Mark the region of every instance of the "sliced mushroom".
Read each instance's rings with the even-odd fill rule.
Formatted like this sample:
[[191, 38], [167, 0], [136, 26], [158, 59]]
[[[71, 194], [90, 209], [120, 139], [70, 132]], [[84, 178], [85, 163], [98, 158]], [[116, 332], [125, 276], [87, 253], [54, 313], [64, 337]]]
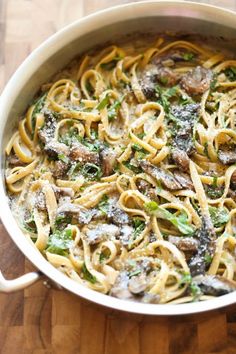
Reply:
[[175, 163], [182, 171], [187, 172], [189, 171], [189, 164], [190, 160], [186, 152], [185, 151], [178, 148], [174, 148], [172, 152], [172, 159], [173, 159]]
[[222, 276], [216, 275], [200, 275], [193, 278], [193, 282], [200, 287], [201, 291], [206, 295], [219, 296], [227, 294], [236, 290], [236, 282], [231, 280], [229, 280]]
[[88, 225], [90, 226], [86, 227], [85, 234], [87, 238], [89, 244], [94, 244], [98, 243], [107, 239], [115, 239], [116, 236], [119, 235], [119, 229], [116, 225], [112, 224], [99, 223], [94, 225]]
[[167, 189], [171, 190], [175, 190], [182, 189], [182, 187], [178, 181], [176, 180], [172, 174], [168, 172], [163, 170], [147, 161], [143, 160], [142, 159], [139, 163], [144, 172], [148, 174], [154, 178], [162, 183]]
[[198, 249], [199, 243], [200, 242], [196, 239], [192, 237], [186, 237], [172, 236], [168, 236], [168, 241], [175, 245], [177, 248], [184, 252], [191, 252], [196, 253]]
[[197, 238], [199, 242], [198, 251], [190, 260], [189, 262], [189, 266], [191, 273], [192, 276], [201, 275], [205, 274], [206, 268], [206, 262], [205, 260], [207, 255], [212, 256], [213, 256], [215, 249], [215, 242], [216, 236], [213, 225], [212, 226], [212, 221], [206, 217], [202, 217], [202, 225], [201, 227], [196, 234], [196, 238]]
[[194, 187], [190, 177], [189, 176], [189, 175], [180, 171], [175, 171], [173, 174], [175, 178], [182, 187], [183, 189], [194, 190]]
[[213, 72], [209, 69], [204, 68], [200, 66], [197, 66], [197, 67], [193, 69], [183, 76], [180, 83], [183, 88], [188, 94], [193, 95], [200, 95], [204, 93], [205, 91], [209, 89], [211, 82], [213, 78]]
[[78, 142], [77, 142], [73, 144], [70, 150], [69, 156], [71, 160], [77, 161], [83, 163], [90, 162], [88, 163], [98, 164], [100, 163], [99, 156], [100, 155], [96, 152], [90, 150], [85, 146], [82, 144]]
[[146, 277], [144, 273], [139, 274], [141, 275], [134, 276], [129, 280], [128, 284], [128, 288], [130, 292], [134, 294], [139, 294], [146, 290], [147, 285], [147, 281]]
[[219, 150], [218, 153], [218, 157], [221, 163], [225, 165], [229, 165], [235, 163], [236, 161], [236, 151], [228, 149], [229, 150], [223, 149], [225, 150]]
[[101, 162], [102, 170], [104, 176], [108, 176], [112, 174], [116, 165], [117, 162], [116, 157], [117, 157], [116, 153], [113, 149], [109, 148], [104, 148], [100, 153]]
[[63, 143], [61, 143], [55, 140], [52, 140], [47, 142], [44, 148], [44, 150], [49, 157], [53, 159], [57, 159], [58, 157], [58, 155], [68, 156], [69, 152], [69, 147]]

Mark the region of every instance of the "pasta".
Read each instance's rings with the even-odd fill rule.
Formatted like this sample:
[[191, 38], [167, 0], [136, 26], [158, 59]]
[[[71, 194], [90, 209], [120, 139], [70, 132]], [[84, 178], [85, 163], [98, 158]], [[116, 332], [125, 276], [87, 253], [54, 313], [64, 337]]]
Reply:
[[53, 266], [75, 281], [91, 289], [123, 299], [152, 303], [171, 303], [175, 304], [210, 299], [236, 290], [236, 134], [235, 129], [236, 95], [236, 60], [229, 54], [214, 49], [195, 40], [189, 41], [163, 35], [155, 41], [124, 43], [120, 46], [114, 45], [86, 54], [79, 60], [75, 61], [48, 83], [42, 86], [40, 94], [20, 120], [18, 128], [13, 134], [6, 147], [6, 182], [12, 210], [25, 235]]

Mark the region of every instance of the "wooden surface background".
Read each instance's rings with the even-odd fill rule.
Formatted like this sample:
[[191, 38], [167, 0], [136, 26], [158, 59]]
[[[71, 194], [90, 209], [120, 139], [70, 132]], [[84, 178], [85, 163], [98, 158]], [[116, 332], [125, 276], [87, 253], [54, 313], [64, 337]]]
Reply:
[[[109, 310], [84, 301], [67, 292], [48, 289], [40, 282], [26, 290], [7, 295], [0, 294], [0, 353], [5, 354], [79, 354], [208, 354], [236, 354], [236, 306], [202, 315], [175, 317], [171, 318], [150, 317], [131, 315]], [[127, 0], [0, 0], [0, 92], [10, 76], [26, 56], [46, 38], [62, 27], [83, 16], [100, 9], [110, 6], [130, 2]], [[0, 268], [8, 278], [14, 278], [33, 268], [12, 242], [0, 223]], [[213, 0], [211, 1], [202, 1], [236, 10], [236, 0]]]

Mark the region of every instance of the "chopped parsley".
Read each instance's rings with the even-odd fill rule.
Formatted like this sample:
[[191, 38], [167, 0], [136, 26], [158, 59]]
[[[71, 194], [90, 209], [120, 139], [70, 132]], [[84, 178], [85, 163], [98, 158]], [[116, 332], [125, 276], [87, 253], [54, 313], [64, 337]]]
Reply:
[[193, 53], [187, 52], [182, 55], [182, 56], [185, 61], [192, 61], [195, 56]]
[[88, 281], [93, 284], [95, 284], [97, 281], [96, 277], [91, 274], [88, 270], [85, 263], [83, 263], [83, 265], [81, 269], [82, 273], [83, 280], [84, 279]]
[[108, 210], [109, 206], [108, 199], [109, 201], [109, 198], [105, 193], [102, 198], [98, 204], [98, 209], [103, 213], [101, 214], [107, 215]]
[[225, 224], [229, 221], [229, 214], [228, 210], [224, 207], [217, 208], [215, 207], [209, 206], [209, 211], [214, 227], [219, 227]]
[[116, 118], [118, 110], [122, 107], [121, 106], [122, 102], [125, 96], [122, 96], [120, 100], [117, 100], [112, 104], [108, 110], [108, 119], [109, 121], [113, 121]]
[[73, 245], [72, 230], [68, 228], [67, 228], [62, 231], [58, 230], [54, 231], [54, 233], [50, 235], [48, 241], [46, 251], [47, 252], [53, 253], [65, 256], [68, 255], [68, 251], [71, 246]]
[[229, 81], [234, 82], [232, 81], [236, 81], [236, 67], [228, 67], [224, 72], [224, 73], [229, 80]]
[[70, 160], [69, 159], [66, 155], [65, 157], [65, 154], [61, 153], [62, 154], [58, 154], [58, 159], [62, 161], [67, 164], [67, 162], [68, 164]]
[[102, 174], [102, 172], [101, 167], [98, 166], [92, 163], [85, 163], [87, 164], [83, 165], [80, 171], [81, 174], [89, 180], [99, 180], [101, 178]]
[[141, 219], [137, 218], [134, 218], [133, 221], [134, 232], [133, 233], [133, 238], [136, 239], [139, 234], [144, 230], [145, 226], [145, 221]]

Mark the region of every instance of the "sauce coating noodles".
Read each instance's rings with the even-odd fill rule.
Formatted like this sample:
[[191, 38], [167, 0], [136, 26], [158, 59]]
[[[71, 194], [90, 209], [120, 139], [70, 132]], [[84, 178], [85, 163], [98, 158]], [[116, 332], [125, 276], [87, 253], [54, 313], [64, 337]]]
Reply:
[[6, 147], [7, 164], [6, 171], [6, 182], [13, 212], [22, 230], [52, 265], [75, 281], [91, 289], [120, 298], [151, 303], [181, 303], [208, 299], [236, 290], [236, 240], [235, 236], [236, 210], [236, 143], [235, 120], [236, 98], [236, 60], [221, 52], [195, 42], [159, 36], [154, 43], [137, 46], [128, 43], [121, 46], [113, 45], [87, 55], [57, 75], [55, 79], [42, 87], [40, 95], [28, 109]]

